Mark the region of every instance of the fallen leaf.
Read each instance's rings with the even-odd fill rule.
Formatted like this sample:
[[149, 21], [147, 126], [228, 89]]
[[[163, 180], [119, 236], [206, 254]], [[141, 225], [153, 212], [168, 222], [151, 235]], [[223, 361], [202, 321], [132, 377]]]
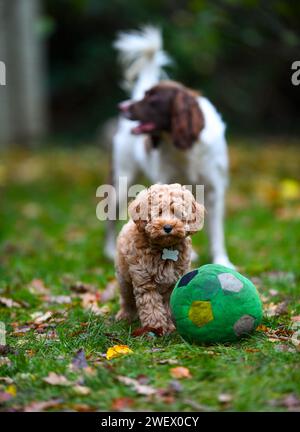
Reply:
[[80, 281], [79, 282], [75, 282], [75, 283], [70, 285], [70, 290], [76, 293], [82, 294], [85, 293], [93, 293], [97, 292], [97, 289], [94, 285], [84, 283]]
[[264, 310], [265, 315], [268, 317], [280, 316], [286, 314], [288, 311], [288, 306], [289, 302], [287, 300], [277, 304], [272, 303], [265, 305]]
[[92, 407], [86, 404], [72, 404], [71, 407], [74, 410], [80, 412], [89, 412], [96, 411], [96, 408], [94, 407]]
[[134, 352], [126, 345], [116, 345], [107, 349], [106, 358], [109, 360], [124, 355], [131, 354]]
[[178, 393], [182, 391], [183, 389], [182, 385], [179, 381], [175, 380], [171, 380], [173, 381], [170, 381], [169, 385], [168, 390], [173, 393]]
[[291, 317], [291, 320], [294, 322], [300, 322], [300, 315], [296, 316]]
[[4, 402], [6, 402], [10, 400], [11, 398], [12, 400], [12, 395], [6, 392], [0, 392], [0, 404]]
[[162, 327], [156, 328], [145, 326], [146, 327], [141, 327], [136, 329], [132, 332], [132, 336], [134, 337], [138, 337], [151, 333], [157, 336], [161, 336], [163, 335], [163, 331]]
[[244, 350], [247, 352], [253, 353], [260, 352], [260, 349], [248, 348]]
[[4, 382], [5, 384], [9, 384], [8, 385], [13, 383], [14, 382], [13, 379], [12, 379], [9, 377], [0, 377], [0, 381]]
[[42, 412], [50, 408], [52, 408], [60, 406], [62, 403], [63, 402], [62, 399], [51, 399], [53, 400], [46, 401], [42, 401], [32, 402], [28, 405], [25, 406], [23, 411], [26, 412]]
[[6, 355], [10, 353], [15, 353], [15, 352], [12, 347], [11, 347], [8, 345], [0, 345], [0, 356]]
[[81, 300], [82, 298], [82, 303], [81, 303], [83, 308], [92, 312], [96, 315], [103, 315], [103, 309], [99, 308], [98, 303], [100, 299], [100, 294], [98, 293], [93, 294], [91, 293], [80, 294]]
[[190, 378], [191, 378], [191, 374], [188, 368], [180, 366], [173, 368], [170, 371], [172, 377], [177, 379]]
[[218, 401], [223, 404], [227, 404], [231, 402], [233, 399], [232, 395], [231, 395], [227, 393], [222, 393], [218, 395]]
[[161, 360], [160, 360], [156, 363], [161, 364], [169, 364], [171, 365], [178, 364], [178, 360], [176, 359], [163, 359]]
[[103, 292], [101, 292], [101, 302], [107, 302], [115, 298], [118, 292], [118, 283], [116, 279], [113, 279], [113, 280], [109, 282]]
[[275, 350], [279, 352], [285, 352], [296, 353], [296, 350], [288, 345], [284, 344], [278, 344], [280, 345], [276, 345]]
[[17, 393], [17, 389], [15, 385], [12, 384], [8, 386], [5, 390], [5, 392], [9, 394], [14, 397], [15, 397]]
[[72, 371], [73, 370], [83, 369], [88, 367], [88, 364], [86, 360], [85, 354], [83, 349], [79, 349], [81, 350], [78, 350], [72, 360], [71, 367]]
[[134, 404], [134, 400], [128, 397], [120, 397], [122, 398], [113, 399], [111, 407], [112, 412], [113, 411], [122, 411], [132, 407]]
[[41, 279], [33, 279], [28, 285], [28, 287], [29, 291], [33, 294], [40, 295], [44, 295], [48, 294], [49, 290], [50, 289], [46, 287], [43, 280]]
[[54, 314], [50, 311], [45, 312], [47, 313], [40, 312], [36, 312], [31, 315], [32, 319], [34, 319], [34, 323], [36, 324], [40, 324], [45, 322], [49, 320], [52, 316]]
[[74, 392], [79, 395], [83, 395], [84, 396], [90, 394], [91, 390], [91, 389], [85, 386], [79, 385], [75, 385], [73, 388]]
[[48, 384], [55, 385], [68, 386], [73, 384], [65, 377], [66, 376], [56, 374], [55, 372], [49, 372], [48, 376], [44, 378], [43, 377], [43, 381], [47, 382]]
[[299, 397], [294, 394], [288, 394], [282, 401], [282, 405], [287, 407], [288, 408], [296, 407], [300, 407], [300, 401]]
[[44, 300], [51, 303], [56, 304], [68, 304], [72, 303], [72, 300], [70, 296], [65, 295], [61, 295], [59, 296], [50, 296], [44, 297]]
[[11, 364], [11, 360], [7, 357], [1, 357], [0, 360], [0, 367], [6, 365], [6, 366], [10, 366]]
[[280, 182], [280, 186], [279, 190], [280, 196], [284, 201], [295, 200], [299, 199], [300, 197], [300, 183], [297, 181], [293, 179], [285, 179]]
[[154, 388], [148, 385], [144, 385], [139, 383], [138, 380], [124, 376], [118, 376], [117, 379], [121, 382], [125, 384], [125, 385], [132, 386], [135, 391], [139, 394], [144, 395], [152, 395], [157, 393], [157, 390]]
[[22, 306], [18, 303], [9, 298], [4, 297], [0, 297], [0, 304], [1, 304], [9, 308], [13, 308], [14, 307], [18, 308]]

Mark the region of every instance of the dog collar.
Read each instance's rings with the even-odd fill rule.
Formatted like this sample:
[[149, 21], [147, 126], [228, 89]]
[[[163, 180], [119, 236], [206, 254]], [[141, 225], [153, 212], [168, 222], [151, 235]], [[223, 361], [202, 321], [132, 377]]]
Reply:
[[175, 249], [175, 250], [165, 248], [163, 249], [162, 258], [164, 260], [170, 260], [177, 261], [178, 259], [179, 251]]

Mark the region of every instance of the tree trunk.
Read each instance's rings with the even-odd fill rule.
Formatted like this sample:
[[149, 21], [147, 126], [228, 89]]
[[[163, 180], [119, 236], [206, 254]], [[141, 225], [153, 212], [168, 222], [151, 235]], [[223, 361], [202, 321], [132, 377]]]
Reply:
[[0, 86], [0, 144], [4, 145], [10, 142], [18, 144], [30, 144], [40, 139], [46, 131], [46, 102], [44, 80], [43, 48], [41, 36], [37, 30], [37, 22], [39, 15], [39, 0], [12, 0], [1, 2], [0, 15], [0, 60], [5, 62], [6, 68], [6, 86]]

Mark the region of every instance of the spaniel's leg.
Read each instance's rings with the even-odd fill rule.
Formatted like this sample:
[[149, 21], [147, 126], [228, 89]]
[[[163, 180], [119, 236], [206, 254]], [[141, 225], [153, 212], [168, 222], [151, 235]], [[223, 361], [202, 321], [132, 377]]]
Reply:
[[125, 155], [124, 146], [119, 145], [120, 140], [120, 136], [118, 135], [114, 143], [114, 149], [112, 173], [112, 179], [111, 183], [114, 188], [115, 193], [108, 197], [110, 206], [114, 206], [116, 210], [116, 219], [108, 220], [106, 224], [105, 247], [104, 246], [105, 255], [109, 258], [113, 260], [115, 256], [116, 240], [116, 226], [120, 216], [119, 212], [121, 208], [122, 219], [127, 220], [128, 194], [128, 189], [134, 182], [138, 169], [136, 162], [133, 158], [129, 159], [127, 153]]
[[234, 265], [230, 261], [227, 254], [224, 237], [224, 216], [225, 194], [225, 187], [220, 184], [219, 185], [210, 187], [205, 187], [205, 191], [206, 225], [208, 233], [210, 245], [211, 254], [213, 261], [213, 263], [223, 265], [230, 268], [234, 268]]

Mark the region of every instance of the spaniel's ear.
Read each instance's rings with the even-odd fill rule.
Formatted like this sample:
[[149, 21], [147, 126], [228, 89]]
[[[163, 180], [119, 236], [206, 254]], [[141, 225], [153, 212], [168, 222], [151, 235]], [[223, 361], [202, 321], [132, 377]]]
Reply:
[[183, 149], [189, 149], [197, 139], [201, 130], [204, 128], [204, 117], [197, 101], [187, 90], [179, 89], [176, 93], [172, 103], [171, 122], [171, 132], [174, 145], [178, 148]]
[[128, 211], [129, 215], [136, 225], [138, 229], [138, 230], [142, 232], [144, 230], [147, 223], [148, 213], [148, 193], [146, 189], [141, 191], [135, 199], [129, 204]]
[[196, 233], [202, 229], [204, 224], [204, 219], [205, 209], [203, 205], [198, 203], [195, 199], [194, 199], [192, 203], [192, 209], [191, 220], [188, 221], [189, 230], [189, 235], [192, 235]]

